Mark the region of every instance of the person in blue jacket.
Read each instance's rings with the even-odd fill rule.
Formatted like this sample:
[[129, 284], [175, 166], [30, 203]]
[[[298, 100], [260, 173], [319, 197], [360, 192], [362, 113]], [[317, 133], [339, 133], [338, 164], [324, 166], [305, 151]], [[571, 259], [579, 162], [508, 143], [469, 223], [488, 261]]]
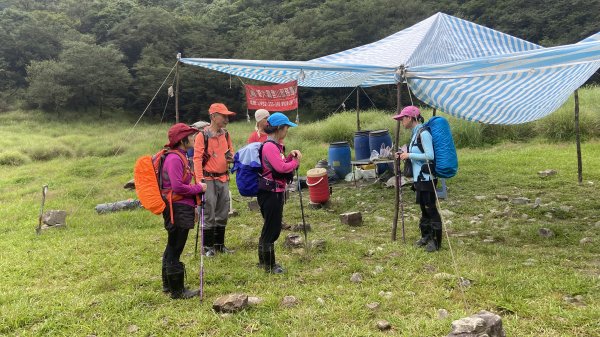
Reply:
[[410, 142], [407, 148], [407, 152], [399, 153], [398, 157], [403, 160], [410, 159], [404, 165], [412, 165], [413, 179], [414, 183], [413, 187], [416, 192], [416, 201], [420, 206], [422, 214], [419, 224], [421, 238], [415, 243], [419, 247], [423, 247], [428, 252], [433, 252], [440, 249], [442, 241], [442, 223], [440, 214], [437, 207], [435, 189], [438, 180], [428, 173], [434, 170], [434, 153], [431, 133], [426, 129], [422, 129], [424, 120], [418, 108], [414, 106], [407, 106], [401, 110], [399, 114], [392, 118], [399, 120], [404, 128], [413, 130]]

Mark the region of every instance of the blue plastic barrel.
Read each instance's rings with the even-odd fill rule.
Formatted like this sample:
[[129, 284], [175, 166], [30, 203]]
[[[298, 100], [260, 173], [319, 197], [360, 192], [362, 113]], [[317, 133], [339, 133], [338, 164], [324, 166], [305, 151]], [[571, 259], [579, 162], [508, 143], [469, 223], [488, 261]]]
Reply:
[[369, 134], [369, 129], [364, 131], [356, 131], [354, 137], [354, 142], [355, 160], [362, 160], [369, 159], [370, 155]]
[[328, 162], [334, 169], [339, 179], [344, 179], [347, 174], [351, 172], [351, 152], [350, 147], [348, 142], [344, 141], [345, 142], [337, 142], [331, 143], [329, 148], [328, 155]]
[[[379, 153], [381, 148], [381, 144], [385, 144], [385, 146], [392, 146], [392, 140], [388, 130], [384, 129], [382, 130], [374, 130], [369, 133], [369, 144], [370, 152], [374, 150]], [[386, 171], [390, 165], [386, 164], [377, 164], [377, 170], [379, 174], [380, 174]]]

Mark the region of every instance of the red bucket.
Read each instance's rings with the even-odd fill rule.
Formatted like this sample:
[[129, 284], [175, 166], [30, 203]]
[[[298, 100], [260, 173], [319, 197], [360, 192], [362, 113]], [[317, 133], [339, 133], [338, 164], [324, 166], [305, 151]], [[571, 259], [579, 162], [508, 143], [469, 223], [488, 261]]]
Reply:
[[309, 188], [310, 201], [313, 203], [324, 203], [328, 201], [330, 196], [329, 191], [329, 186], [328, 181], [327, 170], [323, 168], [315, 168], [307, 171], [307, 184]]

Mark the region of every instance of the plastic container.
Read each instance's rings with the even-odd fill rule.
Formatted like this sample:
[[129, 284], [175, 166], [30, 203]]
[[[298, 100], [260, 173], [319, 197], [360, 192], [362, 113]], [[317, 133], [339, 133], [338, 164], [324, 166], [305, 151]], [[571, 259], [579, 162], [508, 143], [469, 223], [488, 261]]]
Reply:
[[309, 190], [310, 201], [313, 203], [324, 203], [328, 201], [330, 197], [328, 180], [327, 177], [327, 170], [323, 168], [316, 168], [308, 170], [307, 175], [307, 183]]
[[331, 143], [329, 148], [328, 155], [328, 160], [329, 164], [333, 167], [339, 180], [344, 179], [345, 176], [352, 171], [351, 168], [351, 152], [350, 147], [348, 142], [344, 141], [345, 142], [337, 142]]
[[364, 131], [356, 131], [354, 135], [354, 142], [355, 160], [368, 160], [370, 156], [369, 129]]

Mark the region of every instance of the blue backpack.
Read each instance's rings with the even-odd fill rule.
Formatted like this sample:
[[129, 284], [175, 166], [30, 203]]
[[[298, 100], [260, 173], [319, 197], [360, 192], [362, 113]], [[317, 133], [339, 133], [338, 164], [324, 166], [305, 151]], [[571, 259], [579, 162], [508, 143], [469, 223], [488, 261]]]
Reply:
[[452, 135], [448, 121], [444, 117], [434, 116], [425, 123], [419, 132], [416, 144], [422, 152], [424, 152], [420, 137], [420, 133], [427, 130], [431, 133], [434, 152], [434, 163], [433, 168], [437, 177], [442, 178], [451, 178], [455, 176], [458, 170], [458, 160]]
[[254, 142], [246, 145], [240, 149], [235, 153], [233, 166], [231, 169], [231, 173], [236, 173], [236, 182], [239, 192], [243, 196], [251, 197], [258, 195], [259, 178], [261, 177], [262, 173], [261, 155], [263, 142]]
[[[229, 171], [236, 174], [236, 182], [240, 195], [248, 197], [253, 197], [258, 195], [259, 186], [259, 182], [263, 172], [261, 160], [262, 156], [262, 148], [264, 143], [260, 142], [254, 142], [246, 145], [237, 151], [234, 156], [234, 161], [232, 169]], [[272, 172], [274, 178], [280, 177], [289, 178], [286, 174], [280, 174], [276, 172]], [[265, 143], [268, 142], [277, 143], [271, 140], [267, 140]]]

